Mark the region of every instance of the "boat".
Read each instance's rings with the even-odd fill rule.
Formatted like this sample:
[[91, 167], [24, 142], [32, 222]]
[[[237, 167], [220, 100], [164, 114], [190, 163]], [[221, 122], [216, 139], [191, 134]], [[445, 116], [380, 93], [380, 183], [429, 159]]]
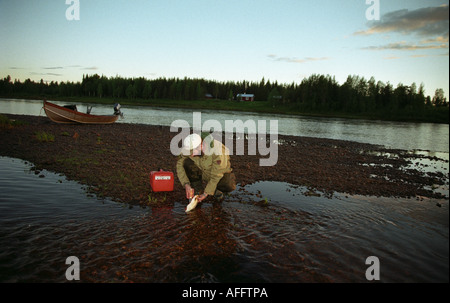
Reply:
[[114, 115], [93, 115], [89, 113], [90, 109], [88, 107], [88, 113], [82, 113], [77, 110], [75, 105], [61, 106], [55, 104], [44, 100], [44, 110], [49, 119], [57, 123], [62, 123], [69, 124], [73, 123], [90, 124], [110, 124], [116, 122], [122, 114], [120, 111], [120, 104], [116, 104], [114, 107]]

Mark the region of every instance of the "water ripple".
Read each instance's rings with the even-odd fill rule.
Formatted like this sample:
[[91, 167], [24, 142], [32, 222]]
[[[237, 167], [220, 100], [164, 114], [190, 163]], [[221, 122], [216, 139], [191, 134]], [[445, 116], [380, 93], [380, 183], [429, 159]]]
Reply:
[[[287, 183], [265, 182], [255, 183], [237, 191], [221, 203], [205, 203], [189, 214], [184, 213], [185, 201], [174, 201], [170, 206], [141, 209], [127, 207], [122, 204], [87, 196], [85, 190], [75, 182], [68, 181], [62, 176], [43, 171], [43, 178], [31, 171], [32, 165], [17, 159], [0, 158], [0, 237], [0, 282], [65, 282], [66, 258], [73, 255], [80, 259], [81, 281], [86, 282], [365, 282], [365, 259], [372, 254], [380, 258], [382, 282], [448, 282], [448, 201], [440, 201], [441, 207], [437, 207], [434, 200], [396, 199], [336, 195], [332, 198], [304, 196], [305, 189], [292, 187]], [[266, 202], [257, 201], [265, 197]]]

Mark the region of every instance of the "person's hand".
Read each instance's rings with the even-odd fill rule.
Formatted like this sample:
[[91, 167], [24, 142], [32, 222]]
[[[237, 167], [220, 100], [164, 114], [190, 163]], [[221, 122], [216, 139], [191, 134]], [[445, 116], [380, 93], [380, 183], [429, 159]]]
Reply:
[[194, 197], [194, 189], [189, 185], [191, 184], [187, 184], [185, 185], [186, 197], [188, 199], [190, 199]]
[[204, 193], [200, 195], [197, 197], [197, 198], [199, 202], [201, 202], [205, 199], [207, 198], [208, 194]]

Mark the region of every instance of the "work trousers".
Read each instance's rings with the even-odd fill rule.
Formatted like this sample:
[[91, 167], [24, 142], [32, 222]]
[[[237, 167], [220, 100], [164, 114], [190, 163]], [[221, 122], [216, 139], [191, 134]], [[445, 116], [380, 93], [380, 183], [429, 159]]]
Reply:
[[[202, 185], [202, 173], [199, 167], [198, 168], [192, 160], [188, 158], [184, 162], [183, 166], [190, 181], [192, 187], [194, 187], [197, 191]], [[217, 185], [216, 190], [219, 190], [223, 192], [230, 192], [236, 189], [236, 181], [235, 174], [232, 172], [228, 173], [225, 173]]]

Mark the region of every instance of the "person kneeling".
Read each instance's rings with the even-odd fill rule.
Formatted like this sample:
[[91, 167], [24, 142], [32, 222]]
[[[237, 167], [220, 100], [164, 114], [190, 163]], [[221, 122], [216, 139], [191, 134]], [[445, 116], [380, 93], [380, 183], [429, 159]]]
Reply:
[[209, 133], [200, 135], [194, 133], [186, 137], [183, 142], [183, 148], [176, 165], [178, 178], [181, 184], [186, 189], [186, 198], [191, 198], [192, 188], [196, 191], [201, 191], [203, 180], [207, 183], [202, 194], [198, 196], [199, 203], [209, 196], [213, 196], [219, 201], [223, 200], [223, 193], [235, 190], [236, 186], [235, 176], [232, 171], [228, 148], [218, 141], [214, 139]]

